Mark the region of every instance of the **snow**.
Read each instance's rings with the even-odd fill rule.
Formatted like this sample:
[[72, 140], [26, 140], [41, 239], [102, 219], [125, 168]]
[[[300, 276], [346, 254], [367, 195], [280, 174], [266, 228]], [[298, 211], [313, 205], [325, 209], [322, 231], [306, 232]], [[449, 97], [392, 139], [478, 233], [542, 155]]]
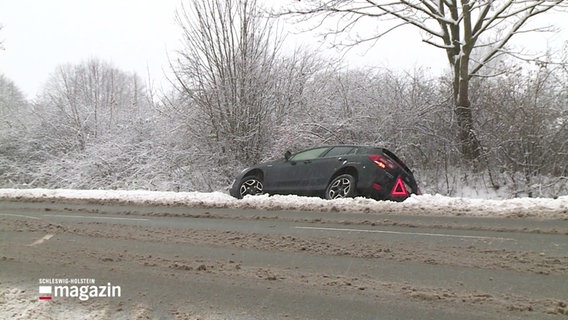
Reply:
[[[91, 305], [81, 304], [72, 304], [54, 300], [47, 302], [38, 300], [37, 286], [33, 287], [19, 287], [12, 283], [0, 283], [0, 319], [26, 320], [31, 319], [47, 319], [70, 320], [82, 319], [86, 320], [105, 319], [118, 319], [122, 320], [141, 319], [152, 319], [152, 313], [150, 308], [143, 304], [136, 304], [127, 310], [118, 311], [114, 308], [96, 303]], [[220, 319], [232, 319], [239, 320], [244, 318], [232, 315], [230, 317], [216, 314], [212, 311], [198, 313], [192, 310], [189, 314], [185, 314], [184, 319], [192, 320], [203, 319], [215, 320]]]
[[106, 312], [105, 310], [90, 310], [85, 307], [79, 306], [71, 306], [67, 304], [64, 305], [58, 302], [52, 302], [48, 303], [38, 300], [37, 295], [37, 287], [31, 288], [20, 288], [9, 285], [0, 284], [0, 305], [2, 305], [0, 312], [0, 318], [5, 319], [58, 319], [62, 320], [83, 319], [98, 319], [103, 318]]
[[[13, 200], [65, 200], [70, 201], [79, 200], [104, 203], [121, 203], [135, 205], [177, 205], [206, 208], [225, 208], [271, 210], [304, 210], [322, 212], [343, 212], [347, 213], [358, 212], [386, 214], [456, 216], [503, 217], [516, 217], [546, 219], [568, 219], [568, 195], [554, 199], [548, 198], [520, 198], [504, 200], [492, 200], [443, 196], [438, 194], [413, 196], [403, 202], [379, 201], [364, 198], [329, 200], [309, 197], [289, 196], [250, 196], [238, 200], [223, 192], [204, 193], [200, 192], [171, 192], [111, 190], [19, 189], [0, 189], [0, 199]], [[32, 288], [17, 288], [0, 282], [0, 303], [4, 310], [0, 312], [0, 318], [26, 319], [31, 318], [43, 318], [55, 314], [61, 319], [85, 318], [90, 319], [104, 318], [111, 311], [104, 309], [91, 309], [80, 305], [72, 307], [54, 304], [43, 304], [37, 300], [37, 292]], [[148, 313], [143, 305], [133, 311], [142, 315]]]
[[116, 203], [136, 205], [174, 205], [204, 208], [222, 208], [271, 210], [287, 210], [329, 212], [366, 213], [412, 215], [447, 216], [508, 217], [526, 217], [546, 219], [568, 219], [568, 196], [562, 196], [555, 199], [549, 198], [520, 198], [501, 200], [492, 200], [461, 197], [451, 197], [439, 195], [414, 195], [403, 202], [379, 201], [363, 198], [327, 200], [314, 197], [284, 196], [276, 195], [248, 196], [241, 200], [236, 199], [223, 192], [166, 192], [135, 190], [80, 190], [58, 189], [0, 189], [0, 199], [47, 200], [73, 200], [107, 203]]

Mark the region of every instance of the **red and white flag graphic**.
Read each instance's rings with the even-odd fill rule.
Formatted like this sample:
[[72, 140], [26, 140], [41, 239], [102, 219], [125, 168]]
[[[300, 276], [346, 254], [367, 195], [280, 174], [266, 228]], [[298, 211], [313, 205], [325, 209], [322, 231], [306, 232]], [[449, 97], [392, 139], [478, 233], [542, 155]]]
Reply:
[[52, 298], [51, 293], [52, 295], [52, 287], [50, 286], [39, 286], [39, 293], [40, 295], [39, 300], [51, 300]]

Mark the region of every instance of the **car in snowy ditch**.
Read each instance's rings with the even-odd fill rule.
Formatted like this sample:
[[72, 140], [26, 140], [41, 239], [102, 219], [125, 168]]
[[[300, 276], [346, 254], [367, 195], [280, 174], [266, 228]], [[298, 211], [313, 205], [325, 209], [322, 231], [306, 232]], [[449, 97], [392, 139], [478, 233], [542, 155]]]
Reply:
[[379, 200], [403, 201], [411, 195], [420, 193], [412, 171], [392, 152], [384, 148], [350, 145], [336, 145], [315, 147], [292, 154], [287, 150], [283, 159], [262, 163], [245, 169], [236, 177], [230, 190], [232, 196], [240, 199], [248, 195], [271, 194], [313, 196], [318, 196], [327, 199], [334, 199], [361, 196]]

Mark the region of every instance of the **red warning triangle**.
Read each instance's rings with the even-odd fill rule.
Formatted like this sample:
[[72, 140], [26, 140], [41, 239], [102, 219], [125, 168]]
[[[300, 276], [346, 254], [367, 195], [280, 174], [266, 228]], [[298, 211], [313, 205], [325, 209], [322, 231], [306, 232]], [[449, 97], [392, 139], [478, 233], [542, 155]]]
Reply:
[[392, 196], [403, 197], [407, 197], [409, 194], [400, 176], [396, 179], [395, 185], [391, 193]]

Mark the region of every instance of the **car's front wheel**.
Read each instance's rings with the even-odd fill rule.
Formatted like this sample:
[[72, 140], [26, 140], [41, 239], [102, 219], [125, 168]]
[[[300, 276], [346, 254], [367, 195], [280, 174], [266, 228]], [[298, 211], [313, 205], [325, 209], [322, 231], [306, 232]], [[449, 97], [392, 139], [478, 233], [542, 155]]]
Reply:
[[326, 190], [325, 197], [330, 200], [333, 199], [343, 198], [356, 196], [356, 192], [355, 179], [352, 175], [348, 174], [343, 174], [334, 178], [329, 184]]
[[239, 184], [239, 194], [240, 198], [242, 198], [247, 195], [258, 195], [263, 193], [263, 183], [261, 178], [257, 176], [247, 176], [242, 179]]

